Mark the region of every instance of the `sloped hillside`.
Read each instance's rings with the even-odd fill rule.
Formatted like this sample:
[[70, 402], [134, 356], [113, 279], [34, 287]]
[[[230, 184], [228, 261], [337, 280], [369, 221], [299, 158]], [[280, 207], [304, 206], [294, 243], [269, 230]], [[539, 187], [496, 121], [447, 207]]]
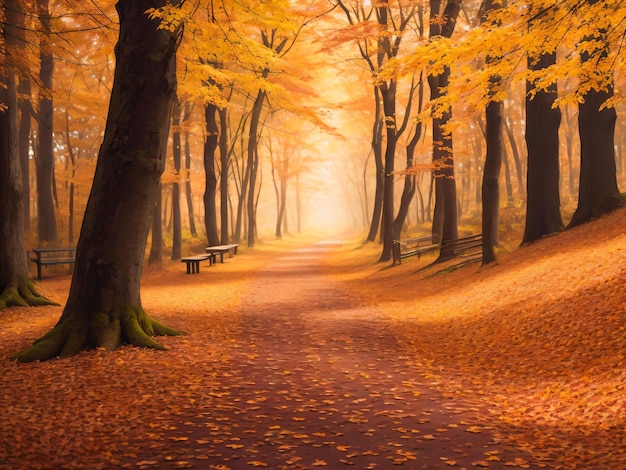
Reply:
[[[501, 436], [533, 451], [550, 464], [553, 453], [569, 456], [562, 468], [579, 468], [576, 462], [595, 462], [599, 468], [613, 468], [626, 460], [625, 428], [626, 405], [626, 210], [621, 210], [590, 223], [507, 253], [499, 253], [499, 265], [487, 267], [472, 264], [452, 272], [440, 273], [441, 266], [428, 266], [435, 258], [409, 259], [400, 266], [391, 267], [371, 264], [380, 247], [372, 246], [345, 249], [343, 263], [349, 270], [343, 272], [340, 259], [327, 266], [329, 275], [344, 280], [347, 289], [353, 290], [370, 304], [382, 307], [393, 316], [397, 330], [417, 362], [429, 367], [429, 377], [443, 389], [487, 405], [502, 423], [513, 424], [518, 433]], [[591, 440], [601, 445], [588, 445]]]

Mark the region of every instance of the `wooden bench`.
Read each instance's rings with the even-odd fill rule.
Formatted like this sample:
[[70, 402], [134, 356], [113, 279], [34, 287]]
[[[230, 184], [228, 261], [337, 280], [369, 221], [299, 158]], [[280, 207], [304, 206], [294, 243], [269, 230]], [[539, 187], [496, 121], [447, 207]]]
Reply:
[[36, 256], [36, 257], [30, 259], [37, 264], [37, 269], [38, 279], [42, 280], [42, 266], [65, 264], [73, 265], [76, 260], [76, 247], [69, 247], [67, 248], [38, 248], [32, 249]]
[[440, 257], [444, 260], [458, 258], [458, 261], [451, 266], [447, 266], [446, 270], [455, 269], [471, 263], [477, 262], [482, 260], [482, 250], [483, 240], [482, 234], [477, 234], [451, 240], [446, 240], [441, 244]]
[[224, 245], [220, 245], [210, 246], [206, 248], [206, 252], [214, 256], [220, 255], [220, 262], [223, 263], [224, 261], [224, 254], [229, 252], [229, 258], [237, 254], [238, 244], [226, 244]]
[[428, 236], [426, 237], [414, 238], [401, 241], [397, 240], [393, 240], [393, 264], [401, 264], [402, 259], [412, 256], [416, 256], [420, 258], [421, 254], [431, 251], [433, 251], [439, 248], [439, 244], [433, 242], [433, 236]]
[[181, 262], [186, 262], [186, 274], [194, 274], [199, 273], [200, 269], [200, 262], [208, 259], [210, 267], [215, 261], [215, 255], [210, 253], [194, 255], [182, 258], [181, 257]]

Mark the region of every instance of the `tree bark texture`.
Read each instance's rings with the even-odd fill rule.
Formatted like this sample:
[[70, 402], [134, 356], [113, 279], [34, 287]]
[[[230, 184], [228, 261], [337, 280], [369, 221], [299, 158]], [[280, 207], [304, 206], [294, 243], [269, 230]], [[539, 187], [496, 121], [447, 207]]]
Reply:
[[148, 18], [145, 12], [148, 8], [163, 6], [166, 0], [120, 0], [116, 5], [120, 20], [119, 39], [115, 49], [116, 67], [104, 139], [100, 149], [94, 178], [77, 247], [77, 257], [68, 300], [61, 317], [55, 327], [26, 351], [15, 357], [24, 362], [73, 355], [86, 348], [97, 347], [110, 350], [126, 343], [138, 346], [164, 349], [151, 336], [179, 333], [150, 318], [143, 310], [140, 297], [140, 283], [148, 234], [164, 164], [172, 105], [176, 92], [175, 54], [180, 38], [180, 29], [173, 32], [157, 29], [158, 23]]
[[19, 53], [16, 38], [19, 33], [15, 28], [20, 16], [20, 8], [15, 0], [6, 0], [4, 5], [7, 22], [3, 31], [5, 48], [0, 53], [6, 54], [4, 66], [0, 70], [0, 83], [5, 85], [0, 87], [0, 103], [7, 105], [0, 113], [0, 202], [0, 283], [0, 310], [10, 306], [27, 306], [54, 304], [37, 293], [29, 276], [24, 234], [23, 187], [18, 149], [16, 73], [12, 57]]
[[[538, 91], [532, 99], [529, 94], [533, 84], [527, 83], [526, 112], [526, 130], [525, 135], [528, 153], [527, 186], [527, 204], [525, 229], [522, 244], [535, 241], [549, 234], [563, 230], [563, 225], [560, 209], [560, 198], [559, 185], [560, 181], [559, 158], [559, 137], [558, 133], [561, 119], [560, 109], [552, 107], [557, 96], [557, 86], [553, 85], [547, 91]], [[556, 53], [543, 55], [538, 61], [529, 58], [528, 65], [530, 69], [540, 69], [555, 63], [556, 59]]]
[[162, 187], [158, 191], [154, 207], [151, 226], [151, 243], [148, 260], [148, 265], [155, 265], [159, 266], [163, 264], [163, 214]]

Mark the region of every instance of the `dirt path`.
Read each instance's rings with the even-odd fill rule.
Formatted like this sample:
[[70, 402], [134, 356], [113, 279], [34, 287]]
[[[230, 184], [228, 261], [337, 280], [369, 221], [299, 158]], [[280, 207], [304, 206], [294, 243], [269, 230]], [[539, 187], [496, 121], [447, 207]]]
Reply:
[[351, 293], [341, 291], [322, 275], [320, 264], [323, 254], [333, 246], [330, 242], [299, 250], [278, 259], [256, 277], [243, 305], [241, 336], [228, 347], [229, 360], [219, 378], [220, 385], [211, 393], [211, 414], [198, 408], [198, 414], [186, 416], [172, 429], [188, 456], [178, 453], [171, 461], [172, 467], [237, 469], [259, 467], [298, 469], [326, 468], [337, 469], [352, 465], [359, 469], [412, 468], [416, 469], [525, 467], [524, 455], [503, 447], [489, 421], [488, 413], [479, 406], [462, 402], [454, 391], [439, 391], [429, 382], [428, 374], [403, 354], [403, 348], [397, 341], [391, 324], [382, 313], [362, 305]]

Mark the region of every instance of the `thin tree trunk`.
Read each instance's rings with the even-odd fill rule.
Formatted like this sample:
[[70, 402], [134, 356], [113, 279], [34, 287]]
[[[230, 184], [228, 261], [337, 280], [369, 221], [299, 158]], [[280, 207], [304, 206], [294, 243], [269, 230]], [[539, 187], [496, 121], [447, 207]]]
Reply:
[[[195, 221], [193, 197], [190, 179], [191, 177], [191, 152], [189, 136], [189, 131], [186, 129], [184, 133], [185, 153], [185, 171], [186, 175], [185, 182], [185, 194], [191, 235], [195, 238], [198, 236]], [[189, 121], [191, 113], [191, 107], [188, 102], [185, 103], [184, 120], [185, 124]]]
[[54, 65], [49, 43], [51, 31], [50, 26], [50, 17], [48, 0], [38, 0], [38, 9], [43, 31], [40, 49], [40, 72], [39, 76], [42, 86], [39, 93], [38, 136], [39, 149], [36, 163], [38, 206], [38, 225], [39, 241], [44, 242], [57, 242], [58, 235], [53, 198], [54, 168], [53, 135], [53, 102], [51, 93]]
[[220, 169], [221, 173], [220, 178], [220, 214], [221, 236], [221, 244], [229, 244], [229, 178], [231, 162], [228, 141], [228, 108], [219, 108], [218, 113], [220, 120], [220, 133], [219, 137], [220, 159]]
[[[247, 200], [247, 214], [248, 220], [247, 243], [247, 247], [253, 247], [256, 237], [256, 184], [259, 164], [258, 157], [258, 139], [260, 123], [260, 119], [266, 95], [265, 90], [259, 90], [253, 106], [248, 136], [247, 157], [247, 164], [250, 176]], [[268, 74], [264, 73], [264, 79]]]
[[181, 134], [180, 130], [181, 118], [181, 108], [178, 96], [174, 101], [172, 117], [173, 130], [172, 141], [173, 160], [176, 179], [172, 184], [172, 216], [173, 220], [172, 241], [172, 247], [171, 260], [179, 260], [182, 256], [182, 227], [180, 201], [180, 187], [181, 163], [182, 158], [181, 149]]
[[215, 153], [218, 147], [218, 129], [216, 117], [217, 111], [217, 106], [209, 103], [205, 105], [206, 133], [206, 138], [204, 148], [205, 190], [204, 199], [205, 227], [209, 246], [221, 244], [218, 234], [217, 223], [216, 198], [217, 181], [215, 169]]
[[385, 178], [382, 153], [382, 131], [384, 122], [381, 116], [381, 100], [379, 87], [375, 87], [375, 120], [372, 130], [372, 148], [374, 156], [375, 166], [375, 185], [373, 207], [368, 235], [366, 240], [370, 242], [375, 241], [380, 227], [383, 203]]
[[394, 204], [395, 204], [394, 190], [395, 152], [397, 144], [397, 126], [395, 121], [396, 115], [396, 84], [395, 80], [389, 80], [382, 88], [383, 103], [386, 126], [385, 175], [383, 206], [381, 239], [383, 240], [383, 247], [379, 262], [391, 261], [393, 249], [393, 226], [395, 214]]
[[31, 86], [30, 79], [25, 76], [21, 76], [19, 80], [18, 95], [18, 106], [20, 111], [18, 136], [19, 158], [21, 167], [22, 179], [22, 186], [24, 193], [24, 225], [27, 230], [30, 226], [30, 147], [31, 117], [33, 113], [31, 101]]

